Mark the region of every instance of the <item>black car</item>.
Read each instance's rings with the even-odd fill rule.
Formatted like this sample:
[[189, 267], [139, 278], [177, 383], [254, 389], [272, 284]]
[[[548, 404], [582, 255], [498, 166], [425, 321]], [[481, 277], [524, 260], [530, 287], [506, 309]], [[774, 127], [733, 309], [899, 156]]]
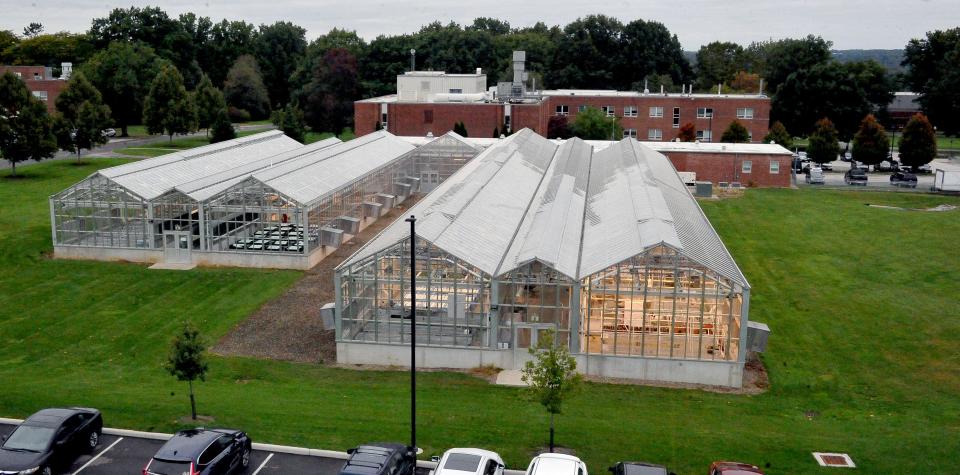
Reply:
[[642, 462], [618, 462], [616, 465], [609, 467], [609, 471], [615, 475], [676, 475], [672, 472], [669, 472], [664, 466], [660, 465]]
[[161, 448], [143, 469], [143, 475], [215, 475], [227, 474], [245, 470], [249, 466], [252, 441], [243, 431], [228, 429], [211, 429], [197, 428], [178, 432], [168, 441]]
[[918, 179], [913, 173], [906, 172], [902, 171], [894, 172], [890, 177], [890, 183], [894, 186], [901, 187], [916, 188]]
[[852, 168], [846, 172], [844, 176], [844, 182], [848, 185], [857, 185], [866, 186], [868, 178], [866, 173], [864, 169], [860, 168]]
[[50, 475], [55, 472], [67, 469], [78, 455], [94, 450], [98, 446], [102, 429], [102, 416], [98, 410], [87, 408], [54, 408], [42, 410], [30, 416], [9, 435], [4, 437], [0, 446], [0, 473], [27, 473], [41, 475]]
[[394, 443], [371, 443], [348, 450], [350, 457], [340, 471], [340, 475], [414, 475], [416, 462], [412, 450], [405, 445]]

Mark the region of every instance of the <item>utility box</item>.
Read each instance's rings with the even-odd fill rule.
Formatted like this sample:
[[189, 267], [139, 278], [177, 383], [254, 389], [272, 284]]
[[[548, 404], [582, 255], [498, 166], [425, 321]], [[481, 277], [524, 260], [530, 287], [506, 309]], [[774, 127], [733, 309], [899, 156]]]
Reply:
[[359, 233], [360, 229], [360, 219], [349, 216], [341, 216], [337, 218], [337, 228], [341, 229], [345, 234], [355, 235]]
[[398, 181], [394, 183], [394, 191], [397, 198], [397, 203], [403, 202], [411, 193], [411, 186], [409, 183], [405, 183]]
[[420, 190], [421, 178], [417, 177], [408, 176], [403, 179], [410, 184], [410, 192], [416, 192]]
[[363, 216], [373, 218], [380, 218], [381, 212], [383, 205], [377, 202], [363, 202]]
[[384, 193], [378, 193], [374, 199], [381, 204], [384, 209], [388, 210], [394, 207], [397, 198], [393, 195]]
[[335, 315], [336, 307], [335, 303], [327, 303], [322, 306], [320, 310], [320, 314], [321, 320], [323, 325], [326, 330], [331, 330], [335, 328]]
[[755, 352], [765, 352], [770, 331], [766, 324], [760, 322], [748, 321], [747, 342], [747, 350]]
[[695, 181], [695, 197], [703, 197], [707, 198], [712, 197], [712, 182], [706, 181]]
[[341, 247], [343, 240], [343, 230], [330, 227], [320, 227], [320, 244], [323, 246], [328, 246], [336, 248]]

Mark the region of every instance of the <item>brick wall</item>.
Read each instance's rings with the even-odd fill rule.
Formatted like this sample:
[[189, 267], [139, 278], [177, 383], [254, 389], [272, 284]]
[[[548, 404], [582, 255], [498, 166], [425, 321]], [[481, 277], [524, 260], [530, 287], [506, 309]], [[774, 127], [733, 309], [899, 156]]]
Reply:
[[66, 86], [66, 81], [62, 81], [58, 79], [45, 78], [45, 67], [41, 66], [0, 66], [0, 75], [8, 71], [19, 75], [31, 92], [35, 93], [34, 95], [45, 102], [49, 113], [55, 112], [55, 100]]
[[[716, 184], [720, 182], [740, 182], [745, 186], [752, 185], [760, 187], [789, 187], [791, 183], [791, 174], [790, 170], [791, 158], [789, 154], [778, 155], [766, 154], [740, 154], [689, 152], [664, 152], [678, 171], [688, 171], [695, 172], [697, 181], [710, 181]], [[774, 160], [779, 163], [779, 169], [777, 173], [771, 173], [771, 164]], [[744, 172], [744, 161], [750, 161], [750, 172]]]

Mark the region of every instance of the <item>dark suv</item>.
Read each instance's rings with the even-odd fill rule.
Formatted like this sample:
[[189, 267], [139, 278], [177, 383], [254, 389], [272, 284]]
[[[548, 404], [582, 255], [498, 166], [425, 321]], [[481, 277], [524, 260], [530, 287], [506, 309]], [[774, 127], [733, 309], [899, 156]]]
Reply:
[[890, 183], [894, 186], [901, 187], [916, 188], [918, 180], [916, 176], [912, 173], [904, 171], [900, 171], [893, 173], [890, 177]]
[[410, 448], [401, 444], [393, 443], [371, 443], [348, 450], [350, 457], [340, 471], [340, 475], [414, 475], [416, 461]]
[[161, 448], [143, 469], [143, 475], [180, 475], [186, 473], [192, 475], [212, 475], [228, 474], [234, 471], [243, 471], [249, 466], [252, 442], [243, 431], [227, 429], [210, 429], [198, 428], [178, 432], [166, 443]]
[[860, 168], [852, 168], [844, 174], [844, 182], [848, 185], [857, 185], [866, 186], [868, 178], [866, 173], [864, 169]]

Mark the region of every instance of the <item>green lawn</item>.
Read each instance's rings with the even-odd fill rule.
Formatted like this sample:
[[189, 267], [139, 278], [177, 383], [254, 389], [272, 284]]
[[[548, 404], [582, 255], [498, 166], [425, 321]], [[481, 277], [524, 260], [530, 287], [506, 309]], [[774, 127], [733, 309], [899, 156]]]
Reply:
[[[174, 138], [172, 141], [166, 140], [145, 145], [123, 148], [113, 151], [119, 154], [131, 156], [146, 157], [155, 157], [178, 151], [197, 147], [210, 144], [209, 138], [202, 136], [198, 136], [179, 138]], [[237, 132], [237, 136], [241, 137], [263, 132], [263, 130], [243, 130]]]
[[[337, 135], [331, 132], [318, 132], [308, 131], [305, 138], [305, 143], [308, 144], [332, 137]], [[343, 141], [348, 141], [354, 139], [355, 137], [352, 129], [345, 129], [337, 136]]]
[[[640, 459], [664, 463], [679, 473], [703, 473], [712, 459], [738, 459], [769, 467], [769, 473], [834, 473], [816, 466], [810, 451], [848, 451], [864, 473], [950, 473], [960, 450], [960, 352], [955, 340], [960, 331], [960, 258], [957, 253], [960, 212], [926, 213], [869, 208], [865, 202], [920, 207], [946, 203], [960, 205], [960, 199], [902, 193], [801, 190], [748, 190], [742, 198], [702, 204], [753, 285], [750, 316], [771, 326], [770, 348], [764, 356], [773, 387], [763, 395], [749, 396], [624, 385], [588, 384], [558, 419], [558, 443], [573, 447], [596, 474], [618, 459]], [[191, 318], [209, 339], [217, 338], [265, 301], [274, 297], [301, 275], [297, 272], [202, 268], [188, 272], [152, 271], [141, 265], [51, 260], [47, 196], [100, 167], [121, 162], [96, 160], [84, 167], [56, 161], [23, 168], [26, 179], [0, 181], [0, 296], [0, 416], [21, 417], [48, 405], [82, 405], [102, 408], [107, 425], [166, 432], [177, 428], [176, 419], [190, 412], [184, 384], [176, 381], [161, 368], [169, 341], [183, 318]], [[407, 372], [356, 371], [240, 358], [212, 357], [209, 379], [197, 386], [199, 411], [216, 417], [216, 424], [247, 429], [256, 441], [342, 449], [367, 440], [407, 440]], [[522, 400], [520, 390], [493, 386], [468, 375], [436, 372], [419, 375], [419, 438], [428, 457], [452, 446], [478, 446], [499, 450], [511, 467], [524, 468], [535, 447], [545, 445], [547, 418], [537, 405]]]

